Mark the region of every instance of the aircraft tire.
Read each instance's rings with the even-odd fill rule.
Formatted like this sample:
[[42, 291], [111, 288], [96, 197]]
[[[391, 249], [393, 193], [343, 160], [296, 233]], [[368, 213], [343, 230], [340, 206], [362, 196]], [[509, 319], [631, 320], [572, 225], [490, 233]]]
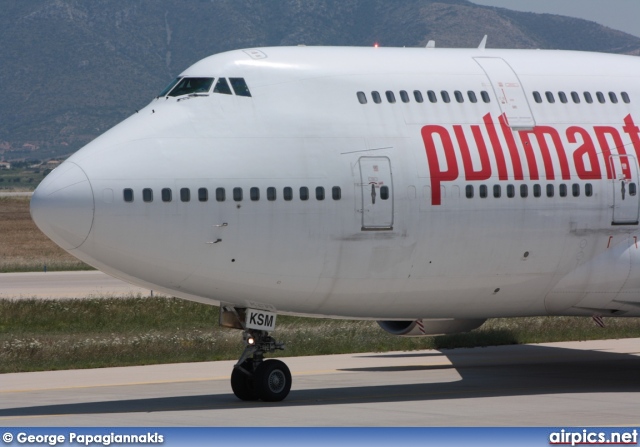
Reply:
[[255, 385], [260, 398], [264, 401], [271, 402], [276, 402], [281, 401], [287, 397], [291, 389], [292, 379], [290, 371], [286, 364], [279, 360], [270, 359], [262, 362], [256, 370], [255, 377]]
[[[251, 376], [247, 375], [238, 368], [234, 368], [231, 375], [231, 387], [236, 397], [244, 401], [254, 401], [259, 399], [259, 396], [255, 381], [255, 375]], [[253, 365], [251, 360], [246, 360], [242, 365], [243, 368], [249, 371], [253, 371]]]

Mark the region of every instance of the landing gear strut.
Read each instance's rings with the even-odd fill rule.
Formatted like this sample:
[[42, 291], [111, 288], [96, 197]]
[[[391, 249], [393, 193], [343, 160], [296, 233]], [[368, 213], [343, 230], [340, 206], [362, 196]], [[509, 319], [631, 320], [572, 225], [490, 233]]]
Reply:
[[[271, 402], [281, 401], [286, 398], [290, 391], [292, 382], [290, 370], [282, 361], [273, 359], [264, 360], [264, 354], [278, 350], [284, 350], [284, 344], [278, 342], [270, 336], [268, 331], [248, 328], [255, 319], [249, 321], [247, 309], [239, 309], [229, 306], [221, 305], [221, 314], [220, 321], [223, 326], [244, 329], [243, 338], [245, 349], [234, 367], [231, 377], [231, 386], [234, 393], [239, 399], [246, 401], [261, 400]], [[275, 326], [275, 316], [272, 324], [271, 331]]]

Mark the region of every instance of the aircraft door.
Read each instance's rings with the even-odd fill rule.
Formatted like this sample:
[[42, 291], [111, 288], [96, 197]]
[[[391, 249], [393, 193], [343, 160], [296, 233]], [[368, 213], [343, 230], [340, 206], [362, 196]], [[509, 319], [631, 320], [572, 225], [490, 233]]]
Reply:
[[495, 57], [476, 57], [475, 60], [485, 72], [489, 80], [500, 105], [501, 112], [506, 115], [507, 121], [510, 127], [515, 130], [522, 130], [534, 128], [536, 124], [524, 90], [517, 75], [506, 61], [501, 58]]
[[640, 208], [640, 196], [638, 193], [638, 171], [636, 158], [631, 155], [624, 155], [611, 155], [609, 160], [611, 168], [614, 173], [616, 178], [612, 180], [613, 190], [613, 212], [612, 225], [637, 225]]
[[361, 195], [362, 231], [371, 231], [392, 230], [394, 214], [392, 172], [389, 158], [385, 157], [361, 157], [359, 161], [361, 185]]

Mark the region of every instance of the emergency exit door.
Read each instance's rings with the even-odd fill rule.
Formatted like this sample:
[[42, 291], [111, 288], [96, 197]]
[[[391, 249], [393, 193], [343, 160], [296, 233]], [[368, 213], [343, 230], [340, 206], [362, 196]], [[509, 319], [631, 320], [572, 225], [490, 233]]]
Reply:
[[360, 176], [361, 184], [360, 190], [361, 194], [362, 231], [380, 231], [393, 229], [394, 208], [393, 197], [393, 188], [391, 164], [389, 158], [385, 157], [361, 157], [359, 160]]
[[623, 154], [624, 155], [611, 155], [609, 158], [610, 165], [615, 177], [612, 181], [613, 191], [613, 212], [612, 225], [637, 225], [640, 208], [640, 196], [638, 193], [638, 175], [637, 162], [635, 156]]
[[517, 75], [510, 66], [504, 59], [496, 57], [476, 57], [475, 60], [480, 66], [486, 74], [490, 82], [502, 112], [506, 117], [508, 125], [514, 130], [520, 130], [533, 129], [535, 126], [535, 121], [524, 90]]

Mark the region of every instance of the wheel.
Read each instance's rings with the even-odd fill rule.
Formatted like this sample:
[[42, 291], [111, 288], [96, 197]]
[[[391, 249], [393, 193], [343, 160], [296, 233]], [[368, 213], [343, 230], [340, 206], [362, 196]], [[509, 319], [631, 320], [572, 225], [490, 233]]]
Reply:
[[[244, 401], [250, 401], [257, 400], [259, 397], [255, 381], [255, 374], [251, 376], [246, 374], [238, 368], [234, 368], [231, 375], [231, 387], [236, 397]], [[253, 371], [253, 364], [252, 360], [246, 360], [241, 366], [248, 371]]]
[[281, 401], [286, 398], [290, 391], [292, 382], [291, 374], [289, 369], [283, 361], [275, 360], [266, 360], [261, 363], [256, 370], [255, 375], [255, 386], [259, 396], [263, 401], [274, 402]]

